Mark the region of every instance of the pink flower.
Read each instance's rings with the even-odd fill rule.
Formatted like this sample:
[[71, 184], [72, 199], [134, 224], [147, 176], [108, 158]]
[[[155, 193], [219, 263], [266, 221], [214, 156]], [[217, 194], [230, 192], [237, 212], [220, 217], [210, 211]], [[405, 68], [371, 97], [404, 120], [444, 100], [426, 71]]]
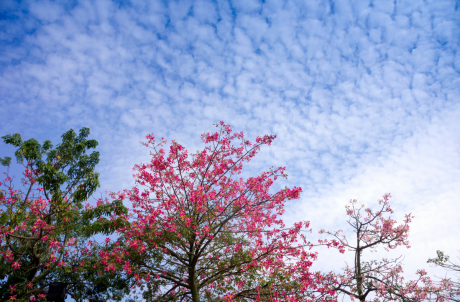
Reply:
[[13, 294], [16, 290], [16, 285], [12, 286], [10, 286], [10, 293]]
[[17, 301], [16, 296], [18, 295], [13, 295], [15, 296], [11, 296], [9, 300], [10, 302], [15, 301]]
[[18, 261], [14, 262], [12, 266], [14, 270], [15, 269], [16, 270], [17, 269], [21, 266], [20, 265]]
[[128, 274], [131, 274], [132, 271], [130, 262], [127, 261], [123, 267], [124, 271]]

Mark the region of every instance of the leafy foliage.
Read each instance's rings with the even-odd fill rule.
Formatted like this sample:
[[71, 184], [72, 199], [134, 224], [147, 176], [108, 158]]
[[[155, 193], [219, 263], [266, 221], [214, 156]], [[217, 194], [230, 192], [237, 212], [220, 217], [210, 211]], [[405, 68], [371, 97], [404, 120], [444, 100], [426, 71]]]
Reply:
[[[126, 287], [126, 283], [118, 282], [119, 278], [116, 274], [101, 276], [96, 273], [98, 268], [91, 263], [96, 263], [97, 253], [86, 248], [85, 243], [89, 236], [99, 233], [110, 234], [117, 228], [124, 225], [126, 221], [109, 219], [114, 215], [119, 215], [127, 212], [121, 201], [117, 200], [110, 203], [99, 200], [97, 207], [83, 206], [83, 202], [87, 200], [99, 186], [99, 174], [93, 171], [99, 160], [99, 154], [96, 150], [86, 155], [87, 150], [93, 149], [98, 145], [96, 140], [87, 140], [89, 128], [82, 128], [78, 136], [72, 129], [62, 135], [62, 142], [54, 148], [49, 140], [40, 145], [34, 138], [23, 142], [19, 134], [3, 136], [4, 142], [17, 147], [15, 154], [18, 163], [22, 163], [25, 168], [22, 183], [24, 190], [15, 190], [13, 180], [6, 171], [0, 192], [0, 278], [0, 300], [25, 300], [34, 295], [38, 298], [43, 298], [48, 284], [54, 281], [69, 282], [73, 291], [68, 292], [76, 297], [88, 297], [88, 286], [83, 286], [83, 282], [90, 286], [91, 296], [102, 294], [108, 290], [107, 286], [100, 286], [104, 280], [113, 279], [109, 287], [117, 291]], [[1, 162], [9, 168], [12, 159], [7, 157]], [[79, 258], [83, 263], [77, 263]]]

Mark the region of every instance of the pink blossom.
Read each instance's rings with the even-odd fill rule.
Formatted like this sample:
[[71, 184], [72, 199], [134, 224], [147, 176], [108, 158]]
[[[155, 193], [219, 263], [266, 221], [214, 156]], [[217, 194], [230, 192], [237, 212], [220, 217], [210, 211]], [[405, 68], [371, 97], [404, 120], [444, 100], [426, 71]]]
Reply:
[[14, 270], [18, 269], [20, 266], [19, 262], [17, 261], [15, 262], [14, 262], [12, 266]]

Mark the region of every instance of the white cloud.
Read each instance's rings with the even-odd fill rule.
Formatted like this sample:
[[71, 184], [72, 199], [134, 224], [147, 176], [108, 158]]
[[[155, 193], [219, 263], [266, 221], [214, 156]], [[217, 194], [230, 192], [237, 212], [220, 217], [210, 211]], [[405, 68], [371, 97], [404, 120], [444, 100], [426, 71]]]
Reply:
[[[430, 268], [426, 261], [436, 256], [436, 250], [442, 250], [454, 256], [458, 253], [457, 235], [460, 231], [459, 223], [455, 223], [460, 215], [460, 208], [457, 203], [460, 192], [460, 138], [456, 133], [460, 132], [459, 124], [455, 122], [460, 112], [460, 107], [456, 106], [448, 110], [444, 110], [430, 122], [419, 127], [411, 137], [387, 147], [389, 155], [376, 158], [369, 158], [347, 173], [352, 177], [336, 178], [332, 184], [321, 186], [318, 192], [305, 192], [301, 203], [289, 208], [288, 214], [292, 220], [311, 220], [314, 228], [318, 229], [325, 228], [332, 231], [341, 228], [347, 231], [346, 217], [344, 207], [350, 199], [357, 199], [359, 204], [363, 203], [367, 206], [376, 205], [376, 201], [385, 193], [391, 192], [393, 197], [390, 201], [395, 211], [394, 216], [401, 222], [404, 214], [412, 213], [415, 217], [411, 225], [410, 240], [412, 248], [408, 250], [399, 248], [389, 255], [404, 255], [406, 271], [412, 278], [417, 268], [425, 268], [439, 276], [443, 274], [441, 270]], [[328, 262], [325, 257], [321, 257], [318, 266], [337, 269], [335, 262]], [[388, 257], [385, 252], [374, 256]]]

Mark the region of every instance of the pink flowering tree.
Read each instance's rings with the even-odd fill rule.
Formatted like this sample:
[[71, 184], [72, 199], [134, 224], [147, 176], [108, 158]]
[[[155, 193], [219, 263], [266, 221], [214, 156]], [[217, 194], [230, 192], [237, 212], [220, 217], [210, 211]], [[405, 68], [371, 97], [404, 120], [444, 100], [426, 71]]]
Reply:
[[[334, 283], [329, 285], [338, 293], [363, 302], [367, 300], [380, 301], [415, 301], [430, 300], [443, 301], [449, 298], [444, 294], [444, 290], [451, 287], [449, 280], [443, 280], [438, 284], [434, 284], [423, 268], [417, 271], [418, 279], [406, 282], [404, 281], [401, 257], [394, 259], [386, 259], [365, 261], [364, 252], [376, 251], [381, 246], [387, 251], [402, 246], [410, 248], [408, 239], [409, 231], [409, 224], [413, 218], [410, 214], [406, 215], [403, 224], [399, 224], [389, 216], [393, 213], [389, 202], [390, 194], [384, 194], [383, 200], [379, 200], [379, 207], [375, 210], [357, 205], [357, 200], [352, 200], [346, 207], [348, 218], [347, 222], [352, 228], [356, 236], [351, 242], [342, 234], [342, 230], [335, 232], [327, 232], [321, 229], [320, 233], [325, 233], [330, 235], [343, 246], [354, 253], [354, 263], [345, 267], [342, 273], [333, 274]], [[323, 245], [328, 240], [319, 240]]]
[[272, 193], [270, 188], [278, 178], [287, 176], [283, 167], [275, 168], [246, 179], [240, 177], [244, 165], [254, 157], [262, 145], [270, 145], [276, 136], [268, 135], [257, 138], [255, 143], [248, 142], [242, 133], [233, 132], [230, 126], [220, 122], [217, 132], [202, 134], [205, 149], [191, 155], [178, 143], [173, 140], [167, 155], [164, 149], [165, 140], [156, 141], [153, 135], [148, 135], [145, 145], [153, 149], [151, 162], [136, 165], [134, 169], [137, 186], [115, 197], [119, 199], [127, 199], [133, 204], [133, 215], [129, 226], [120, 229], [119, 248], [113, 249], [106, 262], [106, 271], [115, 271], [121, 268], [127, 273], [135, 275], [134, 280], [142, 290], [143, 298], [152, 301], [294, 301], [332, 300], [335, 293], [326, 286], [316, 286], [324, 281], [324, 276], [310, 271], [310, 267], [316, 258], [316, 253], [309, 253], [309, 244], [301, 232], [303, 227], [308, 227], [308, 222], [298, 223], [287, 229], [279, 216], [283, 214], [286, 201], [299, 198], [301, 187], [285, 188]]
[[[443, 268], [449, 271], [456, 273], [460, 273], [460, 264], [451, 261], [449, 256], [442, 251], [438, 250], [436, 258], [429, 259], [427, 262]], [[456, 281], [451, 281], [451, 286], [446, 288], [445, 294], [448, 295], [451, 301], [460, 302], [460, 275], [455, 276], [458, 278]], [[441, 285], [446, 282], [445, 279], [442, 279], [437, 282]]]
[[63, 142], [54, 148], [49, 141], [39, 144], [34, 138], [23, 142], [19, 134], [3, 136], [5, 143], [15, 146], [17, 150], [15, 154], [18, 162], [24, 165], [23, 180], [19, 183], [9, 176], [11, 157], [0, 159], [1, 164], [6, 167], [0, 182], [0, 301], [18, 301], [44, 299], [50, 282], [69, 282], [68, 293], [78, 300], [84, 298], [104, 296], [108, 289], [121, 290], [126, 287], [124, 281], [121, 289], [115, 286], [118, 277], [116, 274], [101, 276], [97, 274], [99, 255], [95, 248], [87, 245], [86, 240], [93, 234], [101, 233], [108, 235], [125, 222], [108, 218], [127, 212], [120, 200], [111, 202], [99, 200], [96, 208], [84, 203], [99, 185], [98, 174], [94, 172], [94, 167], [99, 161], [99, 153], [95, 151], [88, 155], [86, 151], [97, 146], [96, 140], [86, 140], [90, 130], [84, 127], [78, 136], [72, 129], [63, 134]]

